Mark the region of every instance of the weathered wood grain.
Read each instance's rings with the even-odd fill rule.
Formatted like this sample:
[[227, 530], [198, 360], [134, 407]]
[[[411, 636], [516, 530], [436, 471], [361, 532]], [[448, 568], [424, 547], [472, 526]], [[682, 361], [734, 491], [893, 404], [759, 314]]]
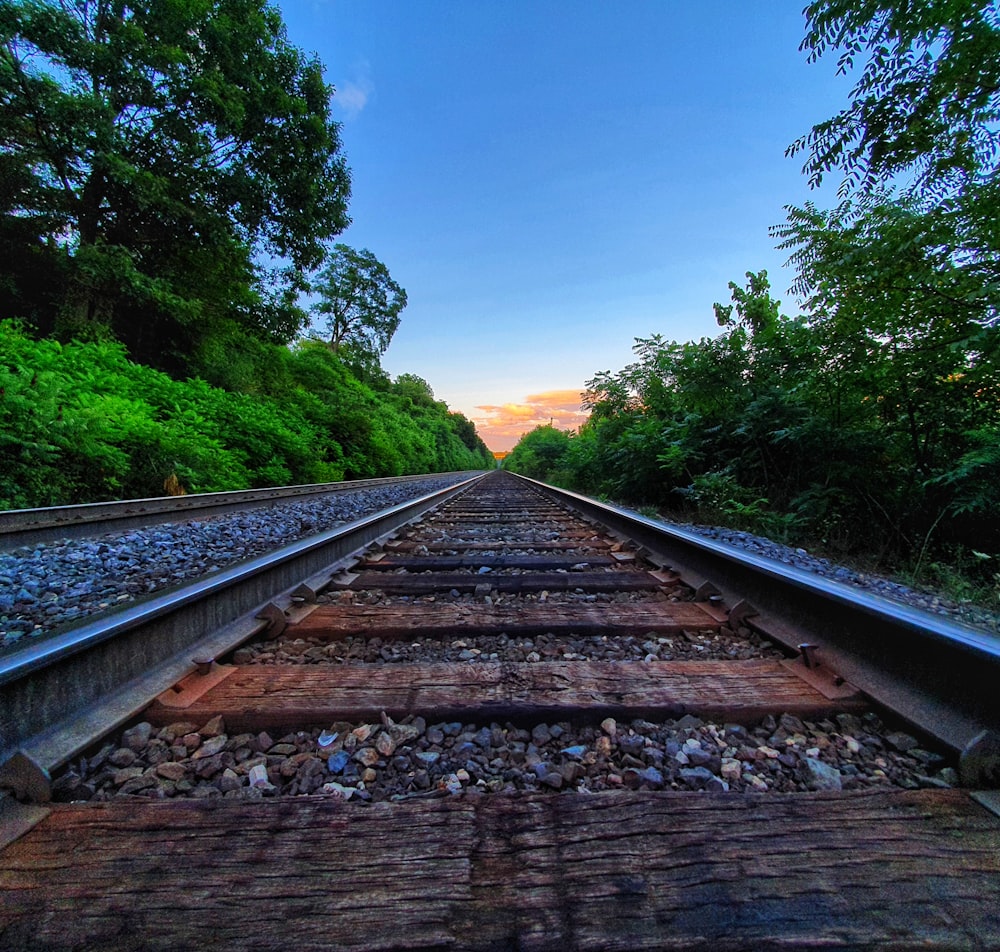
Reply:
[[190, 950], [214, 947], [262, 950], [520, 949], [559, 952], [593, 950], [830, 948], [843, 949], [986, 949], [1000, 946], [1000, 822], [959, 790], [882, 793], [767, 795], [649, 793], [482, 796], [361, 807], [320, 797], [246, 804], [232, 801], [140, 802], [56, 807], [47, 819], [0, 855], [0, 950]]
[[574, 633], [624, 634], [654, 632], [660, 634], [677, 634], [683, 631], [718, 630], [720, 622], [696, 602], [661, 602], [595, 606], [587, 603], [548, 605], [535, 603], [503, 604], [494, 606], [459, 604], [396, 604], [365, 606], [331, 604], [319, 606], [301, 621], [289, 628], [289, 635], [333, 640], [352, 635], [387, 638], [402, 637], [441, 637], [464, 632], [485, 634]]
[[814, 719], [852, 706], [850, 701], [831, 701], [776, 661], [754, 660], [733, 662], [701, 661], [605, 662], [567, 661], [527, 664], [497, 663], [437, 663], [433, 664], [275, 667], [256, 664], [233, 669], [233, 673], [184, 709], [169, 703], [177, 696], [168, 691], [146, 711], [147, 720], [163, 725], [182, 718], [199, 722], [222, 713], [231, 732], [327, 725], [338, 720], [377, 719], [382, 710], [397, 720], [409, 714], [432, 714], [436, 719], [488, 720], [502, 718], [568, 718], [585, 711], [588, 717], [678, 717], [688, 713], [735, 722], [751, 723], [776, 710]]
[[528, 593], [573, 591], [578, 588], [588, 592], [608, 592], [654, 590], [664, 583], [643, 571], [567, 572], [546, 572], [518, 575], [504, 575], [492, 572], [485, 575], [442, 572], [430, 572], [422, 574], [392, 574], [368, 570], [359, 572], [349, 585], [352, 590], [377, 590], [390, 594], [426, 594], [456, 590], [463, 593], [474, 592], [477, 586], [485, 584], [500, 593]]
[[609, 556], [585, 556], [578, 554], [517, 554], [512, 555], [454, 556], [393, 556], [382, 558], [377, 561], [365, 560], [360, 563], [361, 569], [379, 571], [392, 571], [403, 569], [410, 572], [433, 571], [444, 571], [466, 568], [477, 569], [484, 566], [496, 569], [509, 568], [531, 568], [537, 570], [568, 568], [577, 565], [587, 565], [591, 567], [613, 566], [617, 562]]
[[610, 549], [616, 544], [605, 539], [594, 537], [583, 542], [576, 541], [510, 542], [472, 542], [456, 540], [441, 542], [422, 542], [411, 539], [386, 541], [385, 546], [386, 550], [402, 553], [425, 547], [429, 552], [454, 551], [482, 551], [502, 549], [530, 549], [541, 552], [548, 551], [557, 551], [569, 548], [591, 549], [600, 550]]
[[473, 895], [478, 907], [474, 930], [466, 934], [469, 948], [608, 950], [826, 948], [991, 948], [1000, 937], [1000, 822], [985, 812], [976, 813], [963, 793], [897, 793], [755, 796], [666, 794], [618, 798], [612, 796], [491, 799], [478, 813], [480, 845], [473, 867]]
[[134, 801], [54, 810], [39, 837], [26, 836], [0, 855], [0, 949], [129, 949], [199, 950], [208, 948], [326, 950], [438, 949], [451, 945], [456, 912], [470, 897], [470, 859], [466, 848], [474, 806], [429, 804], [423, 809], [343, 809], [344, 803], [321, 797], [250, 804], [232, 802], [145, 804]]

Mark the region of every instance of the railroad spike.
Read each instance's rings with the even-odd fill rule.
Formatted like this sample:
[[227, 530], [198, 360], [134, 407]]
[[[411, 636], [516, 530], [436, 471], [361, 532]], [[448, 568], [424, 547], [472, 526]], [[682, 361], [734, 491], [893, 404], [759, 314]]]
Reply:
[[285, 629], [287, 625], [287, 618], [283, 610], [273, 602], [269, 602], [254, 616], [259, 619], [268, 621], [267, 633], [271, 637], [275, 637], [281, 634]]
[[738, 625], [747, 619], [759, 614], [755, 608], [745, 599], [740, 599], [729, 611], [729, 621], [731, 625]]
[[963, 785], [971, 788], [984, 789], [1000, 789], [1000, 734], [990, 730], [984, 730], [969, 741], [961, 753], [959, 761], [959, 772]]
[[202, 676], [206, 676], [211, 673], [215, 665], [215, 661], [214, 657], [197, 656], [191, 659], [196, 666], [196, 673]]
[[819, 667], [820, 663], [816, 656], [818, 648], [815, 644], [804, 643], [797, 646], [802, 656], [806, 668], [811, 669]]
[[293, 601], [303, 601], [311, 604], [317, 602], [318, 593], [313, 587], [303, 582], [292, 591], [290, 596]]
[[48, 771], [33, 760], [30, 756], [19, 750], [0, 766], [0, 788], [10, 789], [18, 800], [34, 803], [49, 803], [52, 797], [51, 777]]
[[721, 598], [721, 594], [716, 586], [710, 582], [706, 581], [700, 584], [695, 590], [694, 597], [694, 601], [709, 601], [716, 597]]

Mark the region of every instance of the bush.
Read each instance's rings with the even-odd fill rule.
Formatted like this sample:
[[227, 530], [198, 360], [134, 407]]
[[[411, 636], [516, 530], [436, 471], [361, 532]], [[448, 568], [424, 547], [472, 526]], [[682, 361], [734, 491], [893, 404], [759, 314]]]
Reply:
[[399, 409], [392, 394], [377, 394], [355, 379], [328, 351], [307, 346], [292, 353], [275, 346], [274, 395], [225, 391], [198, 379], [178, 381], [163, 373], [129, 361], [122, 345], [108, 342], [70, 343], [31, 339], [16, 323], [0, 321], [0, 508], [22, 508], [163, 495], [168, 484], [194, 493], [363, 477], [483, 468], [493, 463], [484, 446], [471, 451], [448, 419], [447, 408], [437, 402], [409, 415]]

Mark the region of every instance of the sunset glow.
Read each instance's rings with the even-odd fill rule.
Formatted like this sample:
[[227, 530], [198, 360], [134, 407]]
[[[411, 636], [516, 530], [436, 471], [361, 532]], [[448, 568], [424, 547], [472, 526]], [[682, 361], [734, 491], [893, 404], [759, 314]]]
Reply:
[[729, 299], [728, 281], [741, 283], [747, 270], [768, 270], [779, 298], [792, 278], [782, 271], [789, 252], [775, 248], [768, 230], [785, 219], [785, 207], [816, 199], [797, 157], [784, 158], [787, 147], [821, 118], [837, 114], [852, 80], [810, 64], [799, 48], [804, 24], [800, 3], [668, 3], [592, 0], [563, 3], [479, 3], [334, 0], [278, 0], [291, 42], [319, 56], [336, 91], [332, 103], [351, 170], [350, 226], [337, 240], [374, 253], [407, 292], [408, 306], [381, 364], [387, 375], [416, 374], [428, 382], [437, 398], [472, 420], [490, 449], [505, 450], [539, 424], [574, 431], [585, 418], [576, 388], [603, 371], [614, 372], [634, 361], [634, 340], [658, 334], [681, 343], [719, 334], [712, 303]]
[[508, 403], [501, 405], [483, 405], [475, 407], [480, 413], [471, 417], [486, 444], [494, 451], [509, 450], [516, 444], [522, 435], [537, 427], [550, 424], [559, 429], [576, 431], [587, 418], [589, 414], [581, 408], [581, 390], [555, 390], [526, 396], [523, 403]]

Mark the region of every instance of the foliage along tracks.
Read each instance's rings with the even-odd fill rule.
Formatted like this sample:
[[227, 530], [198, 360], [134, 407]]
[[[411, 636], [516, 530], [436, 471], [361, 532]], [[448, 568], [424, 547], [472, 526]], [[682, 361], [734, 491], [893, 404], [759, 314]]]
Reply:
[[[900, 789], [887, 783], [777, 794], [786, 775], [820, 787], [799, 742], [825, 733], [843, 743], [849, 729], [874, 745], [863, 697], [756, 639], [702, 582], [703, 601], [691, 601], [680, 574], [656, 569], [623, 543], [567, 514], [535, 491], [501, 473], [485, 480], [340, 577], [326, 603], [302, 614], [279, 636], [250, 644], [165, 693], [143, 715], [152, 728], [127, 735], [121, 749], [160, 759], [124, 780], [158, 803], [131, 797], [59, 807], [4, 853], [5, 943], [42, 938], [56, 948], [140, 935], [147, 948], [195, 947], [209, 934], [228, 942], [252, 936], [257, 947], [336, 945], [345, 948], [637, 948], [795, 945], [971, 947], [1000, 939], [1000, 822], [959, 789]], [[239, 782], [222, 801], [178, 799], [210, 784], [226, 763]], [[101, 873], [80, 882], [81, 858], [135, 885], [108, 893]], [[444, 661], [407, 657], [414, 643], [444, 646]], [[600, 577], [632, 580], [633, 590], [596, 591]], [[434, 558], [443, 559], [444, 581], [432, 585]], [[469, 595], [452, 583], [456, 571], [469, 578]], [[380, 578], [396, 579], [394, 595], [377, 587]], [[887, 766], [893, 745], [879, 739]], [[183, 758], [160, 754], [190, 745]], [[233, 910], [233, 887], [244, 900]]]

